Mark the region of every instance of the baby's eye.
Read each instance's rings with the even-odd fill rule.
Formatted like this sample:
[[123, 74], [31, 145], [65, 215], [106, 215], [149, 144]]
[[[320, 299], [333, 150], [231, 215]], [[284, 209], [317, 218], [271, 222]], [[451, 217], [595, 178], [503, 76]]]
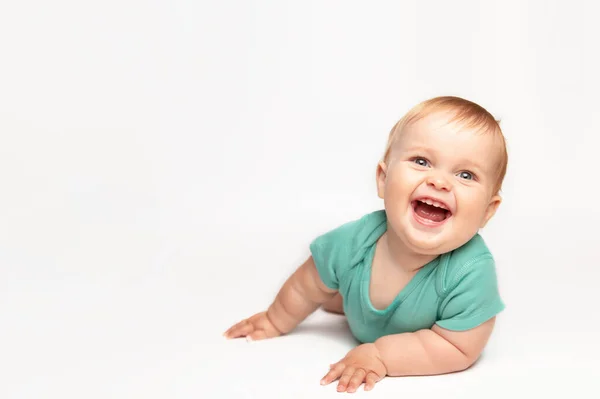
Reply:
[[459, 177], [463, 179], [469, 180], [473, 180], [474, 177], [472, 173], [467, 171], [464, 171], [459, 173]]
[[413, 162], [414, 162], [419, 165], [425, 167], [427, 167], [429, 164], [427, 160], [423, 158], [419, 157], [415, 158], [414, 157]]

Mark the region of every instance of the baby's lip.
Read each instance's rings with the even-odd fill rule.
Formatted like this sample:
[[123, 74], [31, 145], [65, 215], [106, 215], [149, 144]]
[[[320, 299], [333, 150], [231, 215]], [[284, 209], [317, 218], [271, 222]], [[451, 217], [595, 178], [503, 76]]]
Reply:
[[412, 202], [416, 201], [420, 201], [444, 209], [448, 211], [452, 214], [454, 213], [454, 209], [448, 205], [448, 203], [437, 197], [429, 195], [421, 195], [423, 196], [418, 196], [414, 198], [413, 198]]

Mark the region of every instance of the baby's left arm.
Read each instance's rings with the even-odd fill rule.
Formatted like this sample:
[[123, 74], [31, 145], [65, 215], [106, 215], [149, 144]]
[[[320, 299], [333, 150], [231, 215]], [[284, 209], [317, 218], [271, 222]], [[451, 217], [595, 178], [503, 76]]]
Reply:
[[365, 390], [369, 390], [385, 376], [407, 376], [444, 374], [463, 370], [471, 366], [480, 355], [492, 332], [495, 322], [495, 316], [482, 324], [472, 329], [464, 331], [451, 331], [435, 325], [430, 329], [425, 329], [410, 333], [395, 334], [382, 337], [374, 342], [360, 345], [352, 350], [341, 360], [331, 366], [330, 370], [323, 379], [321, 384], [328, 384], [339, 379], [337, 390], [342, 391], [355, 392], [361, 384], [365, 382]]
[[428, 375], [449, 373], [463, 370], [469, 367], [477, 360], [491, 335], [495, 322], [495, 317], [474, 328], [466, 331], [455, 331], [447, 330], [435, 325], [430, 329], [426, 329], [411, 333], [398, 334], [381, 337], [375, 343], [389, 376]]

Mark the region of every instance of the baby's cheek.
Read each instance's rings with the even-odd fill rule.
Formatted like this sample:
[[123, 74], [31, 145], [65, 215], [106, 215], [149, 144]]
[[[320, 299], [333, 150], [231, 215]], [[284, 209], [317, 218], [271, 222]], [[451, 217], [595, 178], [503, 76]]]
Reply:
[[386, 190], [386, 196], [390, 203], [394, 205], [398, 205], [401, 203], [406, 203], [409, 196], [410, 195], [405, 188], [400, 185], [390, 185]]
[[480, 197], [475, 195], [469, 196], [468, 195], [461, 198], [459, 205], [459, 209], [461, 210], [462, 218], [466, 223], [478, 223], [483, 216], [485, 211], [485, 204]]
[[484, 207], [479, 203], [474, 203], [471, 208], [473, 212], [470, 212], [469, 219], [469, 225], [473, 226], [474, 229], [478, 229], [480, 226], [483, 220], [485, 212], [485, 207]]

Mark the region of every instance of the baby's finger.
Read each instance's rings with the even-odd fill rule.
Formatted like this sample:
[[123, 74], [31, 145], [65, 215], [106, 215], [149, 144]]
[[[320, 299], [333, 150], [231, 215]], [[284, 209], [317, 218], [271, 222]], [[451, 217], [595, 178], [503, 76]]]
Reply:
[[321, 381], [321, 385], [325, 385], [329, 384], [338, 378], [342, 373], [345, 367], [346, 366], [342, 363], [339, 363], [332, 365], [329, 372], [323, 377]]
[[223, 335], [225, 336], [229, 336], [234, 330], [238, 328], [242, 325], [248, 322], [247, 319], [245, 319], [235, 324], [228, 329]]
[[355, 392], [362, 383], [364, 380], [367, 373], [364, 369], [357, 369], [354, 373], [354, 374], [350, 379], [348, 386], [347, 392], [351, 393]]
[[254, 326], [250, 323], [248, 321], [244, 321], [233, 327], [226, 336], [229, 338], [235, 338], [248, 335], [249, 334], [254, 330]]
[[352, 376], [354, 374], [355, 368], [351, 366], [345, 368], [342, 374], [338, 383], [337, 390], [339, 392], [343, 392], [345, 391]]
[[364, 390], [367, 391], [371, 390], [380, 379], [378, 375], [372, 372], [369, 372], [366, 376], [366, 378]]
[[268, 338], [268, 337], [265, 331], [263, 330], [257, 330], [251, 333], [252, 334], [247, 335], [247, 341], [253, 341], [260, 340]]

